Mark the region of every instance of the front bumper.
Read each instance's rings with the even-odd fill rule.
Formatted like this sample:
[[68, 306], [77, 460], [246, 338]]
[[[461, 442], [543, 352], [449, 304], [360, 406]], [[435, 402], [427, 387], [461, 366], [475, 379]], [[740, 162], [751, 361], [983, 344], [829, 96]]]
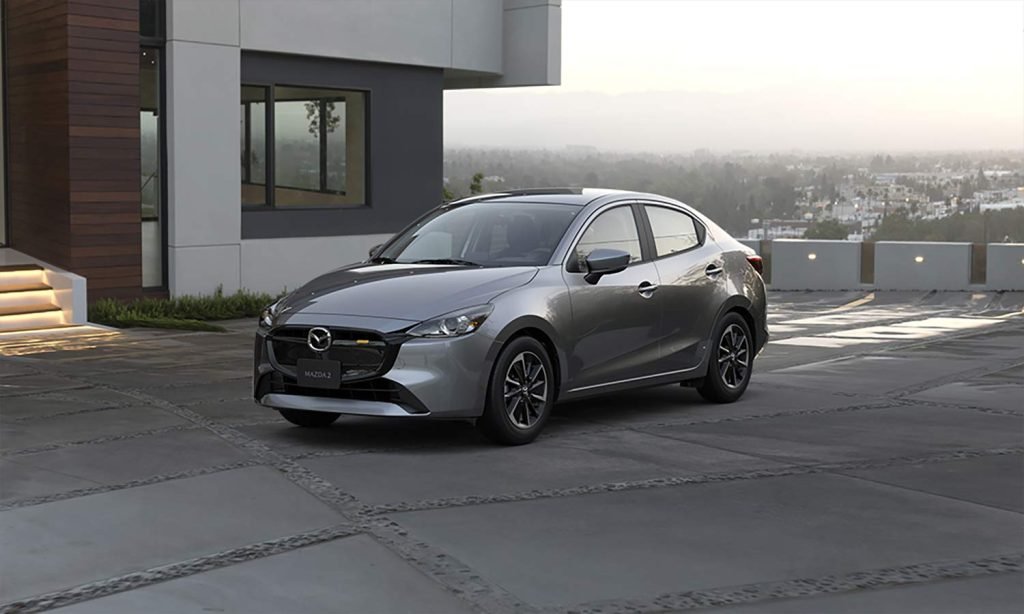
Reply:
[[296, 331], [273, 330], [257, 332], [254, 350], [253, 394], [256, 401], [265, 407], [368, 416], [426, 418], [455, 418], [476, 417], [482, 413], [490, 371], [493, 339], [480, 330], [462, 337], [443, 339], [414, 338], [400, 333], [387, 334], [371, 331], [357, 331], [365, 334], [355, 335], [343, 326], [329, 325], [336, 338], [370, 337], [380, 358], [373, 358], [372, 349], [366, 344], [362, 348], [344, 347], [341, 355], [329, 357], [341, 360], [344, 368], [341, 386], [336, 389], [304, 388], [297, 385], [294, 367], [286, 363], [303, 355], [289, 346], [282, 348], [280, 339], [284, 333], [294, 335]]

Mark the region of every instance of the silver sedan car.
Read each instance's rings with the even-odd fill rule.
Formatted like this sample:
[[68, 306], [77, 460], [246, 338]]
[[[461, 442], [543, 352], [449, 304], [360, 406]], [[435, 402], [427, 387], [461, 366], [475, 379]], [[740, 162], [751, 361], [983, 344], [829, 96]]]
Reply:
[[383, 245], [373, 249], [368, 260], [321, 275], [269, 306], [260, 318], [255, 345], [254, 396], [259, 404], [279, 411], [289, 422], [308, 427], [330, 426], [341, 414], [419, 419], [474, 419], [482, 434], [501, 444], [525, 444], [541, 432], [556, 402], [632, 388], [677, 383], [693, 387], [709, 401], [725, 403], [740, 399], [750, 380], [754, 358], [767, 341], [766, 298], [759, 257], [703, 215], [680, 202], [657, 195], [594, 189], [549, 189], [480, 195], [435, 207]]

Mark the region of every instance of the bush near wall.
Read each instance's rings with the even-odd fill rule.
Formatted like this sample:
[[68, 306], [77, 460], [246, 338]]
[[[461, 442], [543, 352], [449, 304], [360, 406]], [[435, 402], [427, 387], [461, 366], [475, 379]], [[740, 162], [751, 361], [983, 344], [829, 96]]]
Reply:
[[143, 298], [123, 303], [112, 299], [102, 299], [90, 305], [88, 317], [90, 322], [121, 328], [141, 327], [213, 331], [224, 332], [225, 328], [209, 321], [257, 317], [265, 307], [275, 301], [278, 297], [265, 293], [256, 293], [243, 290], [225, 296], [220, 288], [211, 296], [183, 296], [170, 299]]

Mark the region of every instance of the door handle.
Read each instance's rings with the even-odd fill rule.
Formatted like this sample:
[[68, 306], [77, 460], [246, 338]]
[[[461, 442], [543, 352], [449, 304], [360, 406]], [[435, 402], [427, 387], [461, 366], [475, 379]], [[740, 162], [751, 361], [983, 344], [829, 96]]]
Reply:
[[723, 268], [721, 265], [713, 264], [709, 264], [705, 269], [705, 274], [709, 277], [715, 277], [723, 272]]
[[649, 282], [645, 281], [638, 286], [638, 293], [644, 298], [650, 298], [653, 294], [659, 287], [657, 284], [653, 284]]

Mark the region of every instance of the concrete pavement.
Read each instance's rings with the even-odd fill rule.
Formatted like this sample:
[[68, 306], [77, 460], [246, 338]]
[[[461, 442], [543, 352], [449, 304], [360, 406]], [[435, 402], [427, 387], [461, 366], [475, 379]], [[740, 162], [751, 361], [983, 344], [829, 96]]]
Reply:
[[773, 293], [770, 320], [773, 335], [743, 401], [729, 406], [708, 406], [689, 388], [661, 387], [560, 405], [542, 438], [530, 446], [503, 449], [485, 443], [470, 424], [344, 418], [325, 431], [295, 428], [248, 399], [252, 322], [232, 323], [228, 334], [88, 329], [74, 335], [0, 336], [0, 611], [133, 612], [639, 612], [707, 608], [717, 612], [1020, 612], [1024, 599], [1024, 295], [953, 293]]

